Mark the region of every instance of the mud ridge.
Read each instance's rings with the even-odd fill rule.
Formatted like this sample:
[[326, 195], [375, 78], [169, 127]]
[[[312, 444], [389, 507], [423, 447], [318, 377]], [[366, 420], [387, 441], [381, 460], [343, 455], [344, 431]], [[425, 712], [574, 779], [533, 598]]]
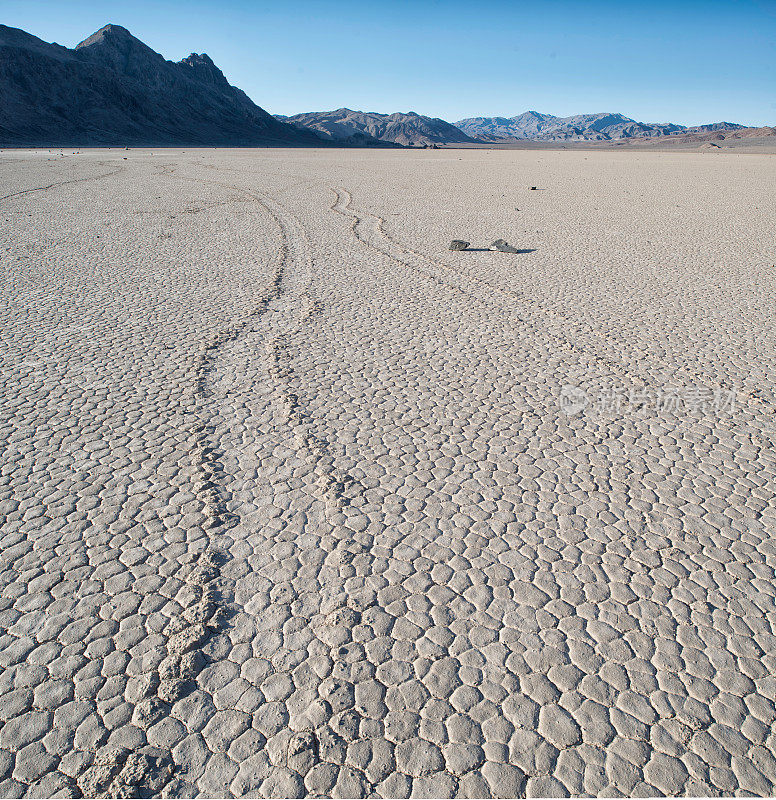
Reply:
[[[184, 608], [180, 617], [170, 619], [163, 632], [165, 644], [157, 653], [152, 670], [133, 678], [133, 690], [136, 700], [131, 723], [144, 731], [171, 713], [172, 705], [196, 687], [196, 677], [206, 663], [202, 649], [212, 635], [222, 628], [229, 615], [228, 590], [219, 569], [229, 555], [216, 546], [217, 538], [240, 521], [228, 510], [222, 456], [213, 437], [215, 411], [210, 407], [212, 378], [222, 349], [241, 337], [256, 318], [263, 314], [269, 301], [280, 296], [283, 274], [288, 254], [284, 242], [270, 283], [255, 292], [254, 306], [246, 316], [216, 333], [194, 361], [194, 415], [192, 456], [200, 476], [192, 488], [201, 505], [203, 520], [202, 525], [209, 543], [198, 553], [191, 553], [174, 572], [180, 587], [174, 598]], [[170, 755], [151, 747], [144, 747], [136, 751], [118, 749], [99, 751], [92, 765], [77, 777], [78, 788], [86, 796], [124, 797], [131, 796], [185, 796], [192, 791], [184, 781], [185, 775], [178, 777]], [[173, 168], [161, 164], [164, 175], [173, 176]], [[260, 203], [273, 218], [271, 210]]]

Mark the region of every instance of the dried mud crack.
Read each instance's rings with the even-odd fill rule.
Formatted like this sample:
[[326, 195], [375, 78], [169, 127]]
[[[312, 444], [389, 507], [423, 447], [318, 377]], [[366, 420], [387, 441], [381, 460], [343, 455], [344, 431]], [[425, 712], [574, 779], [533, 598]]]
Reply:
[[[771, 163], [760, 157], [710, 159], [565, 153], [542, 155], [541, 176], [532, 152], [440, 153], [324, 150], [206, 151], [118, 154], [115, 175], [96, 183], [66, 181], [106, 171], [104, 152], [55, 161], [0, 153], [0, 174], [11, 188], [52, 187], [4, 199], [0, 233], [6, 303], [0, 305], [0, 439], [0, 796], [368, 797], [772, 795], [776, 782], [775, 462], [767, 433], [773, 354], [750, 343], [765, 341], [773, 293], [759, 266], [772, 221], [766, 211]], [[659, 371], [693, 382], [718, 375], [752, 387], [759, 400], [723, 415], [634, 404], [634, 409], [566, 414], [557, 401], [560, 387], [651, 386]], [[536, 249], [530, 256], [475, 253], [435, 257], [434, 241], [488, 226], [521, 243], [502, 202], [518, 172], [518, 184], [566, 185], [534, 209]], [[607, 169], [605, 191], [591, 192], [591, 164]], [[728, 219], [730, 207], [746, 211], [746, 224]]]
[[[464, 278], [466, 282], [492, 295], [501, 296], [518, 302], [524, 323], [536, 326], [558, 341], [559, 350], [578, 353], [611, 369], [613, 375], [626, 379], [629, 385], [637, 390], [654, 382], [654, 375], [665, 375], [667, 367], [665, 361], [649, 358], [642, 353], [631, 355], [632, 346], [628, 341], [607, 330], [603, 338], [589, 326], [580, 323], [568, 314], [541, 303], [523, 292], [497, 285], [466, 270], [455, 268], [439, 259], [431, 257], [399, 241], [386, 231], [386, 220], [378, 215], [353, 209], [351, 193], [346, 188], [332, 189], [335, 199], [330, 209], [350, 218], [354, 235], [368, 247], [378, 248], [373, 239], [375, 234], [387, 249], [383, 252], [410, 269], [418, 269], [418, 263], [423, 264], [428, 276], [433, 277], [428, 270], [439, 269]], [[735, 392], [738, 387], [695, 368], [670, 369], [672, 381], [697, 381], [699, 386]], [[760, 389], [748, 389], [744, 399], [762, 411], [771, 411], [773, 406]], [[367, 236], [359, 230], [370, 219], [372, 232]], [[472, 291], [467, 285], [456, 282], [458, 290]], [[482, 294], [477, 293], [477, 297], [482, 303]], [[586, 346], [579, 345], [579, 341], [586, 341]], [[644, 365], [652, 371], [645, 372]]]

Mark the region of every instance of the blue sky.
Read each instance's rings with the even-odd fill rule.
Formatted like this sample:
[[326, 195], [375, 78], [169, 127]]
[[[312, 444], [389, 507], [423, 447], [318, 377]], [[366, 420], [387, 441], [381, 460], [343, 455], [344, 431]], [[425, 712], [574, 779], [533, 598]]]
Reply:
[[411, 110], [452, 121], [469, 116], [511, 116], [529, 109], [560, 115], [603, 111], [620, 112], [642, 121], [693, 124], [723, 120], [755, 125], [776, 124], [776, 0], [539, 0], [523, 1], [347, 0], [218, 0], [1, 0], [0, 22], [27, 30], [45, 40], [72, 46], [107, 22], [119, 23], [167, 58], [176, 61], [192, 52], [207, 52], [229, 79], [269, 112], [285, 114], [342, 107], [383, 112]]

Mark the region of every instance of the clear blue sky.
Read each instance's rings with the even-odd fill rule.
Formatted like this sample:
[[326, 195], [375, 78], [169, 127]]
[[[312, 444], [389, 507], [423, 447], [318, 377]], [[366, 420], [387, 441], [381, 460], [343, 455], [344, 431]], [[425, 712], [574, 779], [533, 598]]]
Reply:
[[1, 0], [0, 22], [27, 30], [45, 40], [72, 46], [109, 21], [121, 25], [170, 60], [178, 60], [193, 52], [207, 52], [229, 79], [269, 112], [285, 114], [342, 107], [383, 112], [412, 110], [452, 121], [471, 116], [511, 116], [529, 109], [560, 115], [605, 111], [620, 112], [642, 121], [693, 124], [723, 120], [755, 125], [776, 124], [776, 0], [505, 0], [384, 0], [15, 0]]

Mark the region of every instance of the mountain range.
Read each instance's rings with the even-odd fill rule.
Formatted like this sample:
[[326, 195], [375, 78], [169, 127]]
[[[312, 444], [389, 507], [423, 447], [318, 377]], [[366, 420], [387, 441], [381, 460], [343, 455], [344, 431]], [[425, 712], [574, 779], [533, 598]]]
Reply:
[[108, 24], [72, 49], [45, 42], [19, 29], [0, 25], [0, 145], [32, 146], [161, 144], [166, 145], [322, 145], [318, 135], [283, 123], [253, 103], [243, 91], [230, 85], [221, 71], [206, 54], [193, 53], [179, 62], [169, 62], [120, 26]]
[[206, 54], [193, 53], [177, 63], [165, 59], [121, 26], [108, 24], [72, 49], [46, 42], [22, 30], [0, 25], [0, 146], [176, 145], [199, 146], [408, 146], [467, 145], [524, 140], [555, 141], [643, 141], [670, 138], [678, 140], [770, 135], [728, 121], [693, 127], [664, 123], [642, 123], [617, 113], [582, 114], [563, 118], [530, 110], [514, 117], [471, 117], [453, 124], [413, 112], [386, 114], [341, 108], [331, 111], [301, 113], [290, 117], [272, 116], [232, 84]]
[[440, 144], [473, 143], [473, 139], [457, 127], [443, 120], [420, 115], [414, 112], [386, 114], [356, 111], [344, 107], [333, 111], [301, 113], [290, 117], [277, 117], [296, 126], [314, 130], [327, 140], [339, 143], [355, 143], [368, 144], [384, 142], [407, 146], [416, 146]]
[[642, 123], [617, 113], [582, 114], [566, 117], [559, 117], [534, 111], [528, 111], [513, 117], [477, 117], [460, 120], [454, 124], [472, 138], [482, 141], [497, 141], [507, 139], [586, 141], [613, 140], [640, 137], [660, 137], [683, 133], [700, 133], [721, 130], [737, 130], [746, 126], [724, 122], [690, 128], [672, 123]]

